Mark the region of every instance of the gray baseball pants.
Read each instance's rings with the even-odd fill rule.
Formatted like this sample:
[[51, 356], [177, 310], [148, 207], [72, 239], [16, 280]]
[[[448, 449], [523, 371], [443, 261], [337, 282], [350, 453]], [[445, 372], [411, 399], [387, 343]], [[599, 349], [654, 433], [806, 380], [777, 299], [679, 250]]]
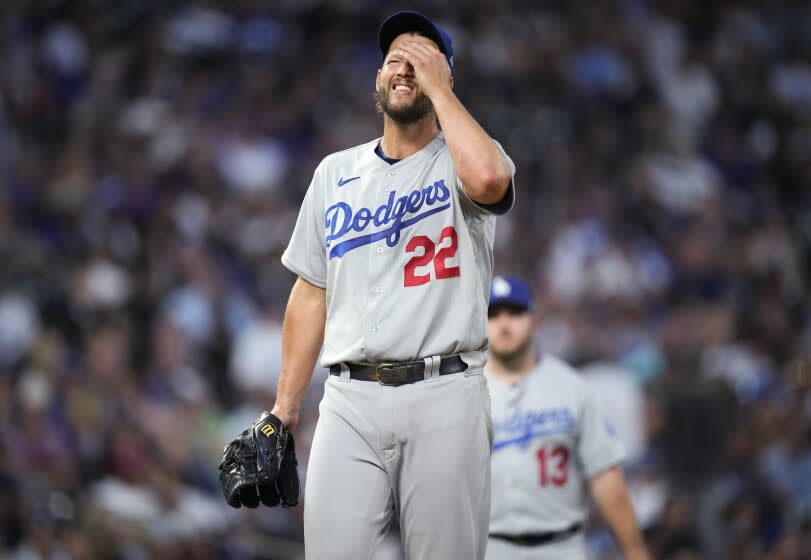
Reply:
[[398, 513], [404, 549], [409, 560], [484, 560], [487, 543], [490, 508], [490, 458], [493, 438], [489, 392], [480, 368], [396, 387], [383, 386], [375, 382], [350, 380], [347, 375], [328, 377], [319, 410], [320, 415], [313, 439], [305, 486], [304, 511], [305, 554], [307, 560], [367, 560], [383, 539], [394, 512]]

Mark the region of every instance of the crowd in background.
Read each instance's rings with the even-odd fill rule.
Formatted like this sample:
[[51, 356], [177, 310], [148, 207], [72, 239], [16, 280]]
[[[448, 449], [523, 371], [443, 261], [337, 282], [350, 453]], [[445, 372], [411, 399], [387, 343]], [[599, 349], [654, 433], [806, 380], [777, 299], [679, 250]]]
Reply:
[[[801, 359], [811, 354], [811, 3], [785, 1], [616, 0], [605, 2], [454, 0], [389, 4], [365, 0], [138, 0], [18, 0], [0, 4], [0, 555], [16, 560], [296, 558], [300, 550], [303, 509], [230, 510], [221, 497], [216, 467], [223, 445], [272, 404], [280, 365], [281, 318], [293, 277], [279, 262], [315, 167], [326, 154], [381, 136], [382, 120], [373, 108], [374, 77], [381, 60], [375, 34], [383, 18], [400, 7], [421, 9], [450, 31], [456, 50], [455, 92], [490, 134], [502, 143], [516, 163], [517, 207], [498, 222], [495, 271], [527, 277], [535, 289], [543, 321], [536, 334], [540, 347], [578, 365], [606, 398], [605, 409], [630, 452], [625, 472], [647, 541], [657, 559], [798, 560], [811, 557], [811, 366]], [[326, 370], [317, 369], [296, 436], [303, 478]], [[617, 551], [599, 519], [589, 525], [589, 543], [596, 559], [615, 559]]]

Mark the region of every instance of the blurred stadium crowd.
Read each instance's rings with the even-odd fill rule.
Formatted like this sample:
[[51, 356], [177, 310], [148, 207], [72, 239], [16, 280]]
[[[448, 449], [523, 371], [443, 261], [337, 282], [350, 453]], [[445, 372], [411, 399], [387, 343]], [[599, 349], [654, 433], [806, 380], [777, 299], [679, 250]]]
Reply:
[[[316, 163], [328, 153], [378, 137], [382, 129], [371, 98], [380, 55], [375, 34], [381, 19], [399, 7], [417, 8], [437, 18], [456, 40], [456, 92], [490, 133], [502, 142], [517, 164], [518, 205], [498, 226], [496, 270], [531, 278], [544, 319], [536, 335], [542, 347], [579, 365], [605, 397], [610, 421], [629, 448], [627, 476], [645, 534], [657, 559], [811, 559], [811, 372], [797, 361], [811, 353], [811, 3], [783, 1], [691, 2], [686, 0], [586, 2], [455, 0], [386, 5], [369, 0], [138, 0], [11, 0], [0, 5], [0, 557], [18, 560], [294, 558], [301, 538], [301, 508], [236, 512], [224, 506], [215, 469], [223, 445], [272, 402], [280, 364], [280, 322], [292, 276], [279, 261]], [[325, 370], [316, 371], [298, 436], [303, 475]], [[596, 518], [588, 530], [595, 559], [615, 558], [612, 542]]]

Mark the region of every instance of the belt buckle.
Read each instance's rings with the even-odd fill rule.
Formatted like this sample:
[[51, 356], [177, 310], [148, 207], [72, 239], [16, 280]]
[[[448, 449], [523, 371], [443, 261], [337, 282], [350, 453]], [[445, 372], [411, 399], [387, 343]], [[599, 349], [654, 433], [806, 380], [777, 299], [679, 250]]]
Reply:
[[408, 371], [408, 368], [404, 366], [394, 367], [397, 365], [393, 363], [381, 363], [376, 366], [375, 373], [378, 383], [383, 386], [389, 386], [394, 387], [403, 385], [411, 382], [407, 375]]

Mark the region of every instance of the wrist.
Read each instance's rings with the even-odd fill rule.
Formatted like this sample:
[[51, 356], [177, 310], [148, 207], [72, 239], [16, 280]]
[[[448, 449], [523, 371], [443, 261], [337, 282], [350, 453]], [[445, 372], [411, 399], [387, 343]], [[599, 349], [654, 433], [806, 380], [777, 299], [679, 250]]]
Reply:
[[426, 96], [430, 99], [436, 111], [441, 112], [442, 108], [445, 106], [455, 98], [455, 96], [449, 85], [444, 87], [440, 86], [430, 91], [425, 91]]
[[288, 430], [292, 430], [297, 424], [300, 413], [300, 407], [288, 405], [281, 403], [276, 403], [276, 405], [272, 408], [271, 413], [277, 417]]

